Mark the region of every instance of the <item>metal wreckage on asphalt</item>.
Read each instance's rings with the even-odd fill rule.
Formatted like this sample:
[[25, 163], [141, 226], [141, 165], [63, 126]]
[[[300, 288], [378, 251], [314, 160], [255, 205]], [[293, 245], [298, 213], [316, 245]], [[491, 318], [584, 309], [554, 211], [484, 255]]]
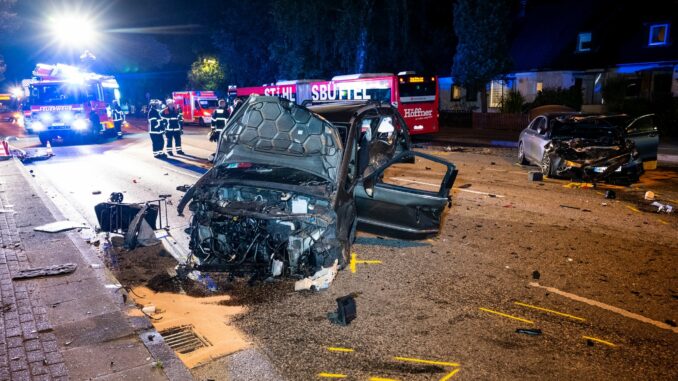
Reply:
[[[385, 159], [367, 177], [359, 176], [365, 168], [360, 168], [358, 151], [365, 143], [365, 134], [360, 132], [360, 109], [347, 126], [334, 125], [306, 108], [280, 98], [251, 96], [230, 120], [220, 139], [214, 166], [189, 189], [177, 207], [180, 215], [187, 205], [193, 215], [189, 230], [192, 268], [202, 271], [223, 271], [238, 275], [250, 275], [260, 278], [286, 276], [298, 279], [294, 289], [320, 289], [328, 287], [339, 269], [347, 266], [357, 227], [384, 235], [413, 238], [424, 238], [438, 233], [443, 214], [449, 202], [449, 192], [457, 173], [454, 165], [436, 157], [406, 150]], [[437, 193], [386, 184], [381, 181], [381, 174], [392, 164], [407, 161], [414, 156], [441, 164], [447, 169]], [[375, 105], [366, 103], [363, 109], [375, 109]]]

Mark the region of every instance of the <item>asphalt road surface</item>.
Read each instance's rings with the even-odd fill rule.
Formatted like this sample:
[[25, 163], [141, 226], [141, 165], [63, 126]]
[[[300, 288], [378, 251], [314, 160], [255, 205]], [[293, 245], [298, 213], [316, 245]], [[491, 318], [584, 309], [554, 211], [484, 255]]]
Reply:
[[[234, 322], [288, 380], [343, 378], [354, 380], [438, 380], [461, 379], [504, 380], [584, 379], [661, 380], [678, 379], [678, 343], [677, 214], [660, 214], [642, 197], [647, 190], [653, 191], [660, 202], [678, 205], [678, 168], [661, 168], [644, 175], [641, 182], [630, 187], [586, 187], [563, 180], [526, 181], [529, 168], [516, 165], [514, 149], [469, 148], [456, 150], [427, 150], [457, 164], [459, 171], [451, 207], [439, 238], [413, 242], [359, 234], [354, 250], [358, 258], [381, 262], [356, 265], [356, 272], [342, 271], [327, 291], [294, 293], [289, 282], [258, 285], [249, 294], [235, 299], [248, 307]], [[30, 164], [36, 179], [60, 205], [96, 225], [93, 206], [115, 191], [125, 192], [126, 201], [144, 201], [169, 192], [175, 205], [181, 195], [174, 187], [193, 183], [208, 165], [205, 159], [215, 147], [205, 137], [207, 129], [187, 128], [183, 146], [189, 157], [164, 161], [152, 159], [149, 136], [133, 127], [123, 140], [94, 145], [54, 146], [55, 158]], [[392, 181], [413, 186], [430, 186], [438, 177], [437, 169], [417, 163], [391, 173]], [[353, 293], [357, 295], [357, 318], [348, 326], [331, 325], [326, 315], [337, 308], [335, 298]], [[197, 379], [221, 379], [225, 364], [219, 360], [193, 371]], [[180, 244], [186, 244], [182, 231], [189, 220], [170, 212], [170, 227]], [[8, 135], [17, 128], [0, 123], [0, 135]], [[19, 144], [35, 146], [38, 140], [29, 136]], [[607, 188], [616, 191], [617, 199], [604, 199]]]

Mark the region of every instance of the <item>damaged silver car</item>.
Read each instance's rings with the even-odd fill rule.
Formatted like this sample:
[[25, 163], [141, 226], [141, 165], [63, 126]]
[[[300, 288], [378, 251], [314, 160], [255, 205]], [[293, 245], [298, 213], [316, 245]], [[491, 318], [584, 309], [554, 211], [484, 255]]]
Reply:
[[630, 183], [637, 182], [643, 171], [643, 162], [657, 161], [658, 133], [651, 114], [633, 119], [625, 115], [608, 115], [573, 113], [550, 113], [537, 116], [520, 135], [518, 159], [521, 164], [532, 163], [540, 166], [543, 174], [550, 177], [561, 177], [574, 178], [590, 181], [603, 181]]
[[[193, 215], [189, 230], [192, 267], [202, 271], [223, 271], [238, 275], [249, 275], [260, 278], [286, 276], [301, 279], [294, 288], [302, 289], [327, 287], [339, 269], [347, 265], [350, 257], [350, 249], [359, 225], [384, 234], [422, 238], [437, 234], [457, 171], [453, 164], [432, 156], [410, 151], [401, 152], [364, 179], [359, 172], [358, 158], [361, 109], [347, 126], [336, 126], [302, 106], [276, 97], [251, 96], [231, 118], [220, 138], [214, 166], [189, 189], [177, 208], [180, 215], [187, 205]], [[435, 192], [399, 187], [383, 183], [383, 173], [389, 166], [415, 156], [442, 164], [446, 170], [439, 189]]]

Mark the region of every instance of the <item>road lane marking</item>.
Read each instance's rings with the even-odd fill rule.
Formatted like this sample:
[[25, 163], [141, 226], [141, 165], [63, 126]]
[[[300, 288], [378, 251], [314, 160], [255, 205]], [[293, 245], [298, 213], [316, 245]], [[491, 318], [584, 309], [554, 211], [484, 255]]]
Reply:
[[317, 374], [317, 377], [326, 378], [337, 378], [335, 379], [343, 378], [347, 378], [348, 376], [344, 374], [342, 374], [330, 373], [322, 372]]
[[351, 273], [356, 273], [357, 269], [357, 264], [380, 264], [383, 262], [379, 260], [358, 260], [357, 258], [357, 254], [352, 252], [351, 257], [350, 263], [349, 265]]
[[625, 205], [625, 207], [634, 212], [639, 213], [640, 213], [640, 209], [639, 211], [638, 209], [634, 207], [629, 205]]
[[600, 339], [594, 337], [586, 336], [582, 336], [583, 339], [585, 339], [597, 342], [613, 347], [617, 347], [617, 345], [611, 342]]
[[530, 282], [529, 285], [535, 287], [541, 288], [553, 293], [581, 302], [607, 310], [619, 314], [628, 318], [636, 320], [656, 326], [656, 327], [672, 331], [678, 334], [678, 327], [673, 327], [665, 323], [654, 320], [632, 312], [610, 305], [580, 296], [551, 287], [541, 285], [537, 282]]
[[452, 367], [458, 367], [461, 365], [458, 363], [446, 362], [422, 359], [403, 357], [394, 357], [394, 360], [398, 361], [415, 363], [429, 365], [447, 366]]
[[518, 317], [500, 312], [481, 307], [479, 307], [480, 310], [500, 316], [512, 319], [526, 323], [530, 324], [534, 324], [534, 322], [530, 320]]
[[585, 321], [586, 319], [565, 313], [532, 305], [520, 302], [514, 302], [514, 304], [521, 306], [538, 310], [562, 316], [581, 321]]
[[327, 347], [326, 349], [331, 352], [354, 352], [354, 349], [349, 348], [337, 347]]
[[457, 373], [462, 369], [458, 368], [457, 368], [439, 380], [440, 381], [446, 381], [450, 379]]
[[492, 193], [478, 191], [462, 188], [453, 188], [453, 190], [470, 193], [477, 194], [486, 195], [492, 197], [503, 198], [506, 196]]

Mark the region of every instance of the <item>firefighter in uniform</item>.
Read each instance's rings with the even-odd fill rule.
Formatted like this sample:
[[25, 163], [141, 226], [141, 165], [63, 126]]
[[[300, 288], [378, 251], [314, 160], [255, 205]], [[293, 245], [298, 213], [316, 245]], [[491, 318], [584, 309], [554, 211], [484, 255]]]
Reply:
[[117, 99], [113, 99], [111, 107], [111, 114], [118, 140], [121, 139], [123, 134], [122, 131], [122, 125], [124, 121], [124, 114], [121, 108]]
[[226, 106], [226, 100], [220, 99], [218, 103], [218, 108], [215, 109], [212, 115], [210, 136], [209, 137], [210, 141], [216, 142], [219, 138], [221, 133], [225, 127], [229, 117], [229, 112]]
[[176, 153], [180, 155], [184, 155], [181, 145], [181, 135], [183, 132], [183, 117], [181, 109], [174, 103], [173, 99], [166, 99], [166, 108], [162, 111], [161, 116], [165, 125], [165, 133], [167, 141], [166, 144], [167, 154], [173, 157], [173, 145], [176, 150]]
[[164, 140], [163, 136], [164, 132], [164, 124], [162, 123], [160, 111], [162, 107], [162, 102], [156, 99], [150, 101], [148, 114], [149, 134], [152, 142], [153, 154], [154, 158], [163, 159], [167, 157], [164, 151]]

